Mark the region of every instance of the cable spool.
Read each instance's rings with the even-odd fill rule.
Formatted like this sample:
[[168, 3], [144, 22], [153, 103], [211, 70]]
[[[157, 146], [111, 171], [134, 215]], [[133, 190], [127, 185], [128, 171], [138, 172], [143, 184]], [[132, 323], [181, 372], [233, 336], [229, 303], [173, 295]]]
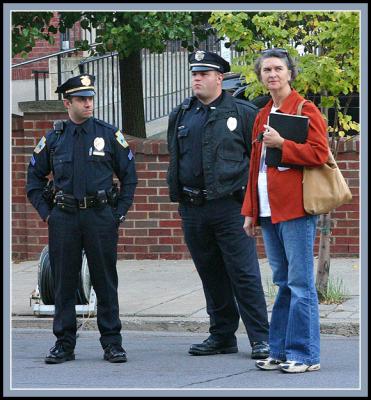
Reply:
[[87, 258], [84, 251], [83, 250], [82, 266], [80, 274], [78, 293], [79, 299], [80, 299], [80, 303], [78, 304], [88, 304], [89, 302], [90, 295], [91, 285], [90, 275], [88, 265]]
[[[54, 280], [52, 274], [50, 263], [48, 246], [45, 246], [40, 255], [38, 267], [38, 286], [41, 300], [46, 305], [55, 305], [54, 296], [55, 296], [54, 289]], [[79, 276], [78, 288], [76, 294], [76, 304], [88, 304], [90, 295], [91, 285], [90, 277], [86, 255], [83, 250], [82, 257], [82, 267]]]

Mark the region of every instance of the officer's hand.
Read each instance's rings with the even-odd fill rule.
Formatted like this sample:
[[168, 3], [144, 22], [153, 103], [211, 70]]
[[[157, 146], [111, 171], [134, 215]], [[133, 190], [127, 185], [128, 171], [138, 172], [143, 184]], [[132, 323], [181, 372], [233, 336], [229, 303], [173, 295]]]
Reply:
[[47, 224], [50, 217], [50, 214], [49, 214], [46, 219], [45, 221]]
[[255, 227], [253, 224], [253, 218], [251, 217], [246, 216], [245, 219], [245, 221], [243, 227], [247, 235], [251, 237], [255, 237], [256, 234]]
[[117, 228], [119, 228], [121, 223], [123, 223], [125, 220], [125, 216], [121, 215], [115, 215], [116, 225]]

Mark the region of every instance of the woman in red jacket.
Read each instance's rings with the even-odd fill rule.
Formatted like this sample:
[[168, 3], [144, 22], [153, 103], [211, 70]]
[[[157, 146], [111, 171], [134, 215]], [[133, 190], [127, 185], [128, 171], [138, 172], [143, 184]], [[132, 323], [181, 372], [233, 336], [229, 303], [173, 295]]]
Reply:
[[[245, 216], [244, 229], [249, 236], [255, 236], [255, 229], [257, 225], [261, 226], [265, 249], [272, 271], [273, 281], [279, 288], [272, 312], [269, 337], [270, 345], [270, 355], [268, 359], [256, 361], [256, 367], [265, 370], [274, 370], [279, 369], [284, 372], [298, 372], [320, 370], [320, 335], [318, 301], [314, 280], [313, 263], [313, 251], [316, 232], [317, 217], [306, 214], [303, 205], [302, 177], [304, 165], [313, 167], [322, 165], [327, 161], [328, 153], [327, 128], [324, 119], [316, 106], [308, 101], [303, 104], [302, 115], [309, 117], [309, 127], [306, 142], [301, 144], [282, 138], [278, 131], [267, 125], [268, 117], [271, 112], [280, 112], [288, 114], [297, 114], [298, 107], [304, 99], [290, 85], [297, 75], [297, 69], [286, 49], [273, 49], [263, 50], [255, 65], [255, 71], [260, 81], [269, 91], [272, 98], [260, 112], [255, 121], [248, 185], [241, 213]], [[266, 150], [268, 147], [281, 149], [282, 153], [281, 163], [286, 165], [275, 167], [265, 165]], [[294, 165], [290, 169], [287, 165]]]

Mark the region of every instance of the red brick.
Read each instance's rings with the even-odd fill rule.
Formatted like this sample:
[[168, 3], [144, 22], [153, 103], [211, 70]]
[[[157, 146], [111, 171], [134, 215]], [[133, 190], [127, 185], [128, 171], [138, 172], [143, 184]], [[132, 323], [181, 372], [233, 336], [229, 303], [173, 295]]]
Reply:
[[124, 247], [124, 251], [130, 253], [148, 253], [148, 246], [144, 246], [130, 245], [125, 245]]
[[42, 129], [49, 130], [51, 129], [53, 125], [52, 121], [36, 121], [35, 128], [38, 129]]
[[149, 236], [171, 236], [171, 230], [169, 229], [149, 229]]
[[154, 237], [137, 237], [139, 238], [135, 238], [135, 244], [138, 245], [158, 244], [158, 238]]
[[159, 243], [162, 244], [183, 244], [184, 240], [183, 238], [179, 237], [175, 238], [171, 237], [160, 237], [159, 239]]
[[181, 226], [181, 221], [179, 220], [160, 220], [159, 226], [162, 227], [173, 227], [180, 228]]
[[153, 210], [157, 211], [159, 207], [158, 204], [154, 203], [150, 204], [146, 203], [148, 204], [137, 203], [136, 205], [135, 203], [135, 211], [153, 211]]
[[156, 179], [158, 178], [157, 174], [158, 174], [157, 172], [139, 171], [137, 171], [138, 180], [139, 179]]
[[138, 260], [154, 259], [157, 260], [159, 259], [159, 255], [155, 253], [136, 253], [134, 256], [135, 259]]
[[154, 219], [161, 219], [159, 220], [169, 219], [171, 218], [171, 214], [167, 212], [149, 212], [149, 218]]
[[155, 220], [139, 220], [134, 222], [135, 226], [135, 228], [156, 228], [159, 226], [159, 222], [161, 221]]
[[149, 251], [152, 253], [170, 253], [172, 249], [171, 246], [161, 245], [150, 245], [149, 247]]
[[148, 199], [149, 202], [152, 203], [169, 203], [169, 196], [149, 196]]
[[147, 229], [124, 229], [124, 235], [127, 236], [146, 236], [144, 237], [148, 236], [148, 232], [149, 233]]

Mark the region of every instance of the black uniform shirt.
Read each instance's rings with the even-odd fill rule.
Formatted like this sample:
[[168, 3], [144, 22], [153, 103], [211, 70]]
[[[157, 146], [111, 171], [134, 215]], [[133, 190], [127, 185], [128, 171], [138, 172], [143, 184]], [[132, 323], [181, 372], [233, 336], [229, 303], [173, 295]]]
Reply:
[[182, 186], [188, 186], [194, 188], [204, 189], [205, 187], [202, 163], [202, 137], [205, 125], [212, 111], [216, 108], [223, 98], [223, 92], [218, 98], [208, 105], [204, 105], [200, 100], [194, 101], [189, 110], [186, 111], [180, 121], [180, 124], [177, 129], [177, 135], [179, 150], [179, 181]]
[[[119, 178], [121, 185], [117, 212], [121, 215], [125, 215], [132, 203], [137, 180], [134, 157], [120, 130], [104, 122], [92, 117], [81, 125], [84, 137], [84, 160], [86, 183], [86, 195], [95, 195], [98, 190], [107, 190], [111, 188], [113, 181], [113, 172]], [[46, 177], [52, 169], [50, 162], [50, 150], [54, 149], [52, 160], [54, 171], [53, 175], [55, 188], [69, 194], [73, 194], [73, 147], [76, 124], [69, 120], [65, 125], [63, 132], [58, 135], [54, 130], [50, 132], [43, 138], [35, 149], [28, 168], [27, 187], [27, 194], [31, 202], [38, 211], [41, 217], [45, 219], [49, 213], [46, 203], [42, 198], [42, 190], [47, 180]]]

